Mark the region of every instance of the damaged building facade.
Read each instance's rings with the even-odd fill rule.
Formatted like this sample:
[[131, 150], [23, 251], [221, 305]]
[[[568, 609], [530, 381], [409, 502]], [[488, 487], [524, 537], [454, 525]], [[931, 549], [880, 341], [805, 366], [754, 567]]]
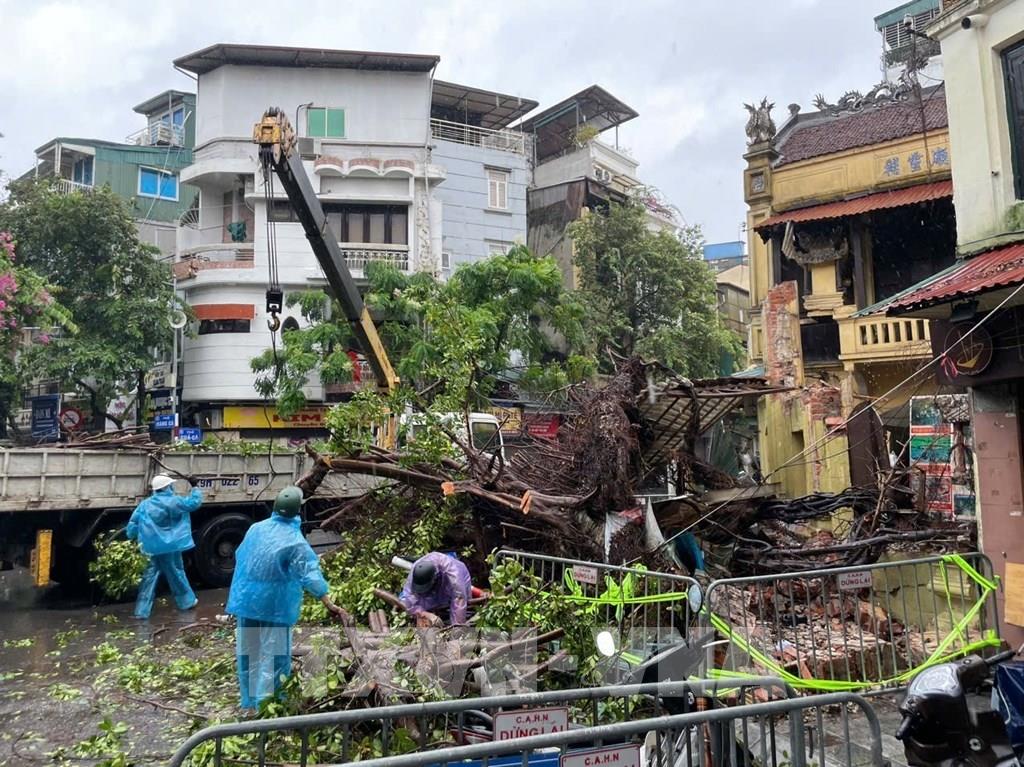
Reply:
[[[767, 101], [750, 112], [744, 188], [748, 209], [751, 303], [750, 358], [771, 383], [791, 387], [789, 392], [764, 398], [759, 406], [759, 437], [762, 469], [791, 498], [817, 491], [840, 491], [852, 485], [874, 485], [878, 469], [888, 467], [890, 454], [900, 455], [909, 437], [908, 400], [935, 391], [934, 381], [918, 382], [916, 389], [896, 386], [932, 355], [929, 322], [893, 317], [870, 308], [954, 263], [955, 231], [945, 94], [941, 87], [920, 89], [908, 81], [878, 86], [865, 94], [851, 92], [832, 105], [819, 96], [809, 113], [791, 104], [789, 117], [776, 133]], [[881, 423], [873, 417], [846, 419], [886, 394], [876, 407]]]

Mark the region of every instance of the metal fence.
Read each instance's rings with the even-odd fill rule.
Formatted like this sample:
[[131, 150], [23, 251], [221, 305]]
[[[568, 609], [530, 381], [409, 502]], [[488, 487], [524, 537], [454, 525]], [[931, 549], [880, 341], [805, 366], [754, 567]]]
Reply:
[[[425, 750], [364, 760], [346, 759], [336, 760], [332, 754], [308, 750], [286, 763], [304, 766], [311, 763], [358, 764], [362, 767], [438, 767], [455, 764], [461, 767], [492, 767], [520, 765], [535, 767], [587, 767], [610, 764], [619, 767], [709, 767], [751, 765], [766, 767], [815, 767], [875, 765], [885, 764], [878, 716], [864, 698], [850, 693], [836, 693], [704, 710], [561, 731], [525, 737]], [[271, 759], [265, 739], [259, 740], [255, 754], [248, 753], [237, 761], [261, 766], [286, 760]], [[172, 767], [183, 764], [187, 753], [184, 746], [172, 760]], [[245, 724], [221, 726], [244, 728]]]
[[914, 673], [929, 664], [974, 652], [985, 653], [998, 646], [998, 622], [991, 563], [983, 554], [972, 553], [803, 572], [784, 575], [725, 579], [712, 582], [706, 593], [707, 620], [720, 637], [708, 653], [706, 675], [776, 674], [795, 687], [816, 691], [866, 691], [905, 687]]
[[[758, 677], [739, 681], [703, 680], [641, 685], [620, 685], [399, 705], [223, 724], [209, 727], [191, 736], [172, 757], [170, 767], [235, 764], [309, 764], [353, 761], [370, 756], [395, 756], [410, 752], [435, 750], [453, 744], [459, 745], [518, 737], [531, 730], [550, 731], [561, 724], [562, 728], [597, 727], [617, 719], [637, 719], [662, 716], [668, 711], [691, 711], [699, 704], [714, 709], [755, 699], [768, 700], [794, 697], [793, 691], [778, 678]], [[512, 721], [505, 725], [494, 720], [501, 712], [538, 714], [546, 719], [522, 725]]]
[[513, 562], [522, 566], [521, 574], [512, 581], [510, 596], [522, 601], [534, 598], [541, 592], [553, 597], [566, 600], [580, 607], [581, 619], [591, 621], [595, 628], [614, 627], [624, 642], [630, 642], [643, 658], [655, 649], [689, 638], [698, 619], [701, 602], [701, 587], [695, 579], [681, 575], [500, 549], [495, 555], [495, 567]]

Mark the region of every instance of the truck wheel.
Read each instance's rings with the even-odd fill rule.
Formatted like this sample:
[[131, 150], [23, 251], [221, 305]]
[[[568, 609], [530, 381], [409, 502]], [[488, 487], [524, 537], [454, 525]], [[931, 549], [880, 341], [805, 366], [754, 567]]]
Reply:
[[235, 566], [235, 552], [253, 520], [244, 514], [236, 513], [225, 513], [217, 516], [207, 521], [201, 528], [196, 537], [196, 546], [193, 552], [193, 561], [198, 575], [207, 585], [221, 588], [229, 586]]

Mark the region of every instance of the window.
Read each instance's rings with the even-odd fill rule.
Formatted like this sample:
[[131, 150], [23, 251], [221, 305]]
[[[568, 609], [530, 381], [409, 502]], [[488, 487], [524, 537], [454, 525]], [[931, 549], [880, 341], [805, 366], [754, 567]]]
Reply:
[[175, 174], [151, 168], [140, 167], [139, 172], [138, 194], [141, 196], [178, 201], [178, 180]]
[[179, 107], [172, 112], [170, 121], [172, 125], [177, 126], [183, 126], [184, 122], [184, 107]]
[[[352, 243], [408, 245], [408, 206], [390, 205], [354, 205], [323, 201], [322, 206], [330, 227], [339, 242]], [[270, 220], [277, 222], [297, 222], [298, 218], [289, 203], [284, 201], [275, 201], [271, 207]]]
[[234, 319], [212, 319], [210, 320], [201, 320], [199, 324], [198, 335], [233, 333], [250, 333], [250, 320]]
[[1024, 199], [1024, 43], [1020, 43], [1006, 50], [1002, 53], [1007, 101], [1007, 115], [1011, 146], [1014, 177], [1015, 193], [1016, 199]]
[[451, 256], [450, 252], [446, 251], [442, 251], [441, 256], [441, 267], [443, 270], [447, 270], [451, 268]]
[[509, 178], [509, 172], [500, 170], [488, 169], [487, 173], [488, 181], [488, 206], [493, 209], [506, 210], [508, 206], [507, 194]]
[[93, 157], [85, 157], [74, 162], [72, 170], [72, 181], [76, 183], [88, 186], [93, 186]]
[[345, 138], [345, 113], [343, 108], [312, 107], [307, 109], [306, 115], [307, 125], [307, 136], [314, 137]]

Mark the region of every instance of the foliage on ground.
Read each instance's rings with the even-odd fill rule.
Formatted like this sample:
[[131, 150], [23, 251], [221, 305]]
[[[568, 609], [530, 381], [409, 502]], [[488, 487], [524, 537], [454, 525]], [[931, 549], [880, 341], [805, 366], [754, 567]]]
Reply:
[[88, 565], [90, 578], [108, 597], [117, 600], [132, 592], [137, 588], [148, 561], [136, 541], [111, 538], [97, 540], [95, 544], [96, 556]]

